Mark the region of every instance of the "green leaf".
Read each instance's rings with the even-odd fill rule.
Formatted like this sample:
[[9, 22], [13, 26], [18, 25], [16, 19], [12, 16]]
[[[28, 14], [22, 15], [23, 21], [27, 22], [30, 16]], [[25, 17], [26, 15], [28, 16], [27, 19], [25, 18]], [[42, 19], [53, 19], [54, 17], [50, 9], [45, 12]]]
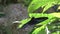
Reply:
[[[48, 19], [46, 22], [48, 23], [47, 21], [50, 21], [48, 20], [50, 19], [55, 17], [60, 18], [60, 13], [54, 13], [48, 14], [44, 14], [40, 13], [42, 14], [38, 13], [30, 13], [29, 16], [31, 17], [21, 21], [22, 24], [19, 25], [19, 29], [20, 28], [29, 21], [30, 21], [32, 17], [38, 18], [43, 17], [48, 17]], [[45, 22], [42, 23], [43, 24], [45, 24]], [[41, 24], [41, 23], [40, 23], [40, 24]]]
[[42, 34], [42, 30], [44, 30], [46, 26], [47, 25], [44, 25], [40, 27], [35, 29], [32, 33], [33, 34], [38, 34], [38, 33]]
[[41, 7], [45, 5], [47, 2], [46, 0], [33, 0], [29, 6], [28, 9], [29, 12], [32, 12]]
[[33, 17], [37, 18], [42, 17], [46, 17], [50, 18], [55, 17], [60, 18], [60, 13], [53, 13], [49, 14], [43, 13], [45, 14], [39, 13], [29, 13], [29, 17]]
[[57, 32], [53, 32], [52, 34], [60, 34], [60, 31], [55, 31]]
[[53, 6], [51, 5], [59, 4], [60, 2], [59, 0], [49, 0], [51, 1], [47, 0], [33, 0], [29, 6], [28, 9], [29, 13], [34, 11], [41, 7], [45, 7], [43, 11], [43, 12], [47, 10], [49, 8]]
[[52, 18], [48, 19], [40, 23], [36, 24], [36, 26], [41, 25], [47, 24], [51, 23], [57, 19], [55, 18]]
[[50, 18], [55, 17], [50, 14], [47, 14], [43, 13], [45, 14], [39, 13], [29, 13], [29, 16], [30, 18], [35, 17], [35, 18], [46, 17]]
[[60, 18], [60, 13], [51, 13], [51, 15], [55, 17]]
[[30, 19], [32, 18], [26, 18], [28, 19], [25, 19], [21, 21], [20, 20], [21, 24], [17, 27], [20, 28], [25, 24], [29, 22], [28, 21], [32, 20]]
[[43, 13], [51, 7], [55, 5], [53, 4], [57, 4], [58, 1], [54, 0], [49, 0], [51, 1], [47, 2], [46, 6], [44, 8], [42, 13]]
[[[42, 23], [35, 25], [37, 26], [42, 24], [43, 26], [40, 27], [35, 29], [32, 33], [33, 34], [39, 34], [37, 33], [42, 34], [42, 30], [44, 30], [47, 24], [52, 22], [56, 20], [56, 18], [51, 18], [53, 19], [47, 19], [46, 21], [40, 22]], [[44, 34], [46, 34], [45, 32]]]
[[42, 13], [43, 13], [51, 7], [53, 6], [52, 3], [48, 3], [44, 8]]
[[59, 6], [57, 10], [60, 10], [60, 6]]

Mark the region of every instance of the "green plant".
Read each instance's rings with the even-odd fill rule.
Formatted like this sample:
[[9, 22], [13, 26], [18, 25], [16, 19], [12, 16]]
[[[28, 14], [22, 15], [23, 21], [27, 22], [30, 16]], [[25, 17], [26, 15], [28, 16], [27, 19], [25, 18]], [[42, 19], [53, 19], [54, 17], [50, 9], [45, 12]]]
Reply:
[[44, 8], [42, 12], [44, 12], [51, 7], [57, 4], [57, 5], [60, 4], [60, 0], [33, 0], [30, 4], [28, 8], [29, 13], [32, 12], [41, 7]]
[[58, 18], [60, 18], [60, 17], [52, 16], [56, 14], [53, 13], [49, 14], [41, 14], [43, 13], [39, 14], [40, 13], [36, 14], [38, 13], [32, 13], [28, 15], [31, 17], [28, 19], [22, 20], [21, 22], [23, 23], [18, 27], [20, 28], [29, 21], [31, 21], [29, 20], [33, 17], [37, 18], [42, 17], [46, 17], [50, 18], [40, 23], [35, 25], [36, 26], [42, 25], [42, 26], [34, 30], [31, 34], [36, 34], [34, 33], [38, 34], [39, 31], [40, 33], [43, 32], [42, 29], [43, 31], [48, 23], [52, 23], [54, 21]]
[[[32, 17], [39, 18], [39, 17], [48, 17], [48, 19], [42, 22], [39, 23], [39, 24], [37, 24], [35, 26], [43, 25], [37, 28], [32, 32], [30, 34], [47, 34], [47, 32], [45, 32], [45, 28], [46, 28], [47, 24], [52, 23], [56, 20], [60, 19], [60, 13], [50, 13], [50, 14], [46, 14], [44, 12], [47, 10], [51, 7], [55, 5], [59, 5], [60, 4], [60, 0], [50, 0], [50, 1], [49, 0], [33, 0], [29, 6], [28, 8], [29, 16], [30, 18], [29, 19], [31, 19]], [[39, 7], [45, 8], [43, 9], [42, 13], [32, 13], [33, 11], [37, 10]], [[26, 24], [27, 22], [24, 22], [28, 20], [29, 21], [28, 19], [23, 21], [23, 20], [21, 21], [22, 23], [19, 27], [20, 29], [23, 25]], [[59, 34], [60, 32], [54, 32], [49, 34]], [[25, 23], [23, 24], [23, 23]], [[49, 27], [49, 26], [48, 26]], [[58, 27], [58, 26], [57, 26]], [[51, 29], [51, 28], [50, 28]]]

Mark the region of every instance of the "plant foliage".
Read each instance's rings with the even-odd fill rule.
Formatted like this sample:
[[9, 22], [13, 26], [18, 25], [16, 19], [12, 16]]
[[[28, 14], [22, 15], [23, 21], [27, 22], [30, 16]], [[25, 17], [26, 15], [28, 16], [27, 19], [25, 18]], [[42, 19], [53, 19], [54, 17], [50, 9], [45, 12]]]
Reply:
[[51, 7], [57, 4], [60, 4], [60, 0], [33, 0], [30, 4], [28, 8], [28, 10], [30, 13], [36, 10], [41, 7], [44, 8], [43, 11], [44, 12]]
[[[47, 32], [45, 32], [45, 28], [46, 28], [47, 24], [54, 22], [55, 20], [60, 19], [60, 13], [50, 13], [50, 14], [46, 14], [44, 12], [47, 10], [51, 7], [55, 5], [57, 5], [60, 4], [60, 0], [32, 0], [32, 2], [30, 4], [28, 8], [29, 16], [30, 18], [26, 20], [23, 20], [21, 21], [22, 23], [21, 25], [19, 25], [19, 28], [21, 28], [24, 24], [26, 24], [27, 22], [30, 21], [31, 18], [33, 17], [35, 17], [35, 18], [40, 18], [40, 17], [48, 17], [48, 19], [42, 22], [41, 22], [37, 24], [35, 26], [43, 25], [37, 28], [32, 32], [30, 34], [47, 34]], [[43, 9], [42, 13], [31, 13], [38, 9], [38, 8], [42, 7], [42, 8], [45, 8]], [[58, 33], [59, 34], [59, 32], [54, 32], [50, 34], [57, 34]], [[29, 20], [27, 21], [27, 20]], [[51, 28], [50, 28], [51, 29]], [[43, 32], [44, 31], [44, 32]], [[45, 32], [45, 33], [44, 32]]]

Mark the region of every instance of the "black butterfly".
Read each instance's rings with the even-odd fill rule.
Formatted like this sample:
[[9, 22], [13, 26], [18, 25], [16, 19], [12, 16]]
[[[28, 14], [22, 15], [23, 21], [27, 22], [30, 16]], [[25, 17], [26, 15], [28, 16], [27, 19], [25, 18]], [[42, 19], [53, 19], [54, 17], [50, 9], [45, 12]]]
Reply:
[[32, 25], [35, 25], [47, 19], [48, 19], [48, 17], [44, 17], [36, 18], [32, 17], [32, 18], [28, 23], [24, 24], [22, 28], [25, 28]]

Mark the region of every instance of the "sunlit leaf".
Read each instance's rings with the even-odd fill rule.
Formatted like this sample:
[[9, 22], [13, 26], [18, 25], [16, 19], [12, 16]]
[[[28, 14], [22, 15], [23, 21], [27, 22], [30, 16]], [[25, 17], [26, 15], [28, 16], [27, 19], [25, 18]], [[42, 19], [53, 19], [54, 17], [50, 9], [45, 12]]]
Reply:
[[46, 17], [50, 18], [55, 17], [50, 14], [47, 14], [43, 13], [45, 14], [39, 13], [29, 13], [29, 17], [33, 17], [37, 18], [42, 17]]
[[53, 32], [52, 34], [60, 34], [60, 31], [55, 31], [57, 32]]
[[48, 3], [50, 4], [47, 4], [43, 10], [43, 12], [41, 13], [43, 13], [51, 7], [53, 6], [52, 3]]
[[60, 10], [60, 6], [59, 5], [58, 10]]
[[55, 17], [60, 18], [60, 13], [51, 13], [51, 15], [53, 15]]
[[[32, 33], [33, 34], [39, 34], [37, 33], [42, 34], [42, 32], [41, 32], [44, 28], [45, 30], [46, 25], [51, 22], [51, 23], [57, 19], [55, 18], [52, 19], [48, 19], [45, 21], [41, 22], [42, 25], [44, 25], [40, 27], [35, 29]], [[37, 24], [37, 26], [39, 25], [41, 24]], [[46, 34], [45, 32], [44, 34]]]
[[26, 18], [28, 19], [25, 19], [19, 22], [22, 23], [17, 27], [20, 28], [29, 21], [32, 19], [30, 18]]
[[47, 24], [51, 23], [57, 19], [55, 18], [52, 18], [48, 19], [38, 24], [36, 24], [36, 26], [41, 25]]
[[34, 11], [40, 7], [44, 6], [47, 2], [48, 1], [40, 0], [33, 0], [29, 6], [28, 9], [29, 12], [33, 12]]
[[48, 14], [36, 13], [30, 13], [29, 16], [32, 17], [38, 18], [41, 17], [46, 17], [50, 18], [55, 17], [60, 18], [60, 13], [54, 13]]
[[40, 34], [43, 34], [41, 32], [44, 28], [45, 30], [46, 25], [44, 25], [40, 27], [35, 29], [32, 33], [33, 34], [38, 34], [40, 31]]
[[59, 4], [60, 2], [59, 0], [49, 0], [51, 1], [47, 0], [33, 0], [29, 6], [28, 9], [29, 13], [34, 11], [41, 7], [45, 7], [43, 11], [44, 12], [45, 11], [51, 7], [56, 4]]

